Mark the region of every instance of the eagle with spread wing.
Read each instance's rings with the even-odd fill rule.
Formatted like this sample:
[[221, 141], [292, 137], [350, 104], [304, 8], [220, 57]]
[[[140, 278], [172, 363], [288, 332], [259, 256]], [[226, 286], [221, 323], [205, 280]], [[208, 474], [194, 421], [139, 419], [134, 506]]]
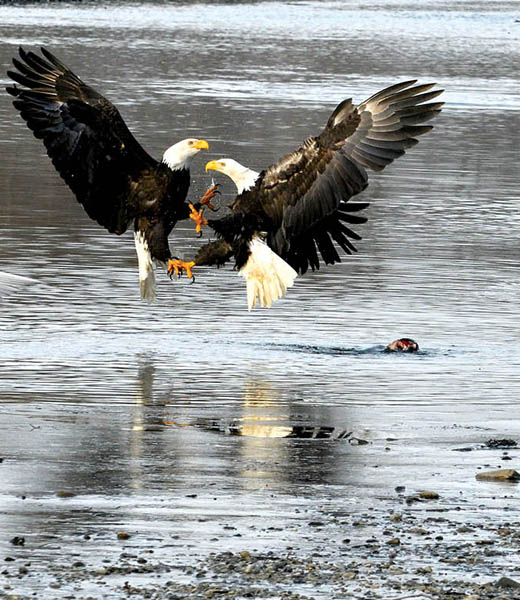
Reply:
[[218, 220], [209, 220], [209, 225], [216, 231], [217, 239], [201, 247], [194, 260], [185, 263], [189, 274], [195, 265], [221, 265], [234, 256], [236, 270], [247, 280], [247, 294], [249, 310], [257, 304], [270, 307], [272, 302], [283, 296], [298, 274], [320, 268], [320, 257], [326, 265], [341, 261], [337, 246], [349, 255], [357, 250], [353, 242], [362, 238], [350, 227], [367, 221], [359, 212], [368, 207], [367, 203], [350, 201], [368, 185], [367, 169], [380, 171], [418, 142], [417, 137], [431, 130], [432, 126], [424, 124], [440, 112], [443, 102], [432, 102], [443, 90], [432, 90], [435, 84], [416, 85], [414, 80], [400, 83], [382, 90], [357, 106], [349, 99], [342, 101], [332, 113], [323, 131], [317, 136], [306, 139], [303, 144], [260, 173], [250, 169], [229, 158], [208, 161], [205, 169], [223, 172], [235, 182], [238, 194], [231, 206], [231, 214]]
[[42, 140], [55, 167], [90, 217], [110, 232], [120, 235], [133, 225], [138, 262], [141, 298], [151, 302], [156, 296], [155, 263], [166, 263], [170, 275], [179, 269], [169, 247], [168, 236], [178, 221], [190, 217], [196, 222], [198, 231], [203, 220], [203, 210], [216, 192], [215, 188], [208, 190], [199, 203], [189, 204], [186, 199], [190, 183], [190, 164], [200, 150], [210, 148], [207, 140], [191, 138], [184, 139], [168, 148], [164, 153], [161, 161], [152, 158], [135, 139], [115, 106], [94, 89], [86, 84], [48, 50], [41, 48], [42, 57], [19, 48], [19, 58], [13, 58], [14, 71], [8, 71], [8, 75], [16, 84], [5, 88], [16, 99], [12, 102], [36, 137]]

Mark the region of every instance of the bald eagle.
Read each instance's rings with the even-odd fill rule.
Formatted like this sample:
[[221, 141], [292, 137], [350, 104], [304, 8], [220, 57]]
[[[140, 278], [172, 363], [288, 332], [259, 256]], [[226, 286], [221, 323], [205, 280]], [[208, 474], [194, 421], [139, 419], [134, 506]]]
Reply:
[[365, 222], [366, 218], [357, 213], [367, 207], [368, 203], [352, 202], [351, 198], [364, 190], [368, 183], [367, 168], [378, 172], [417, 143], [416, 137], [429, 131], [433, 127], [422, 124], [440, 112], [443, 102], [429, 102], [443, 91], [430, 89], [436, 84], [418, 85], [415, 80], [396, 84], [377, 93], [356, 107], [350, 99], [343, 100], [332, 113], [323, 131], [316, 137], [310, 137], [300, 146], [260, 173], [250, 169], [227, 157], [208, 162], [205, 169], [223, 172], [235, 182], [238, 194], [231, 206], [231, 214], [219, 220], [208, 220], [218, 239], [201, 247], [194, 260], [187, 263], [188, 269], [196, 265], [222, 265], [233, 256], [236, 270], [246, 279], [249, 310], [257, 304], [269, 307], [274, 301], [283, 296], [298, 274], [320, 268], [320, 256], [326, 265], [341, 261], [336, 245], [349, 255], [357, 250], [352, 241], [362, 239], [350, 226]]
[[201, 205], [207, 205], [215, 190], [206, 194], [200, 203], [193, 205], [185, 202], [190, 182], [190, 163], [200, 150], [209, 148], [208, 142], [202, 139], [188, 138], [174, 144], [165, 151], [160, 162], [152, 158], [135, 139], [115, 106], [91, 87], [86, 84], [45, 48], [41, 48], [42, 57], [19, 48], [20, 60], [12, 58], [16, 71], [8, 71], [8, 76], [23, 87], [13, 86], [5, 88], [16, 99], [12, 102], [36, 137], [42, 140], [55, 167], [90, 217], [110, 232], [120, 235], [133, 225], [138, 262], [141, 298], [150, 302], [155, 298], [156, 290], [154, 263], [166, 263], [170, 274], [176, 269], [177, 260], [172, 256], [168, 242], [168, 236], [178, 221], [192, 216], [200, 229], [200, 222], [203, 218]]

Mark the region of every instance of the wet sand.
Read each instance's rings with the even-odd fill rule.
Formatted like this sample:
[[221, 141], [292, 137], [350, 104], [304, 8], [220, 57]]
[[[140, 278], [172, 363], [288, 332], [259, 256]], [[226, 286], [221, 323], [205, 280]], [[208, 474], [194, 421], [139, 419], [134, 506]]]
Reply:
[[[520, 464], [520, 451], [512, 438], [503, 439], [505, 430], [520, 440], [520, 431], [502, 423], [428, 426], [408, 420], [402, 435], [379, 437], [369, 426], [350, 433], [337, 428], [279, 425], [265, 418], [261, 421], [250, 418], [242, 421], [202, 423], [145, 422], [138, 433], [152, 437], [161, 433], [184, 436], [188, 451], [194, 452], [192, 475], [164, 473], [164, 464], [150, 464], [151, 458], [142, 457], [141, 468], [147, 469], [148, 489], [132, 489], [132, 481], [123, 479], [121, 494], [84, 494], [78, 472], [78, 487], [37, 493], [37, 482], [21, 485], [3, 503], [3, 526], [9, 532], [10, 540], [3, 539], [2, 592], [6, 598], [93, 598], [328, 598], [520, 598], [520, 560], [517, 550], [520, 539], [518, 512], [518, 482], [478, 481], [476, 474], [495, 469], [513, 469]], [[246, 450], [236, 454], [234, 473], [203, 457], [205, 445], [218, 444], [246, 444]], [[320, 472], [319, 448], [344, 453], [350, 466], [343, 477], [355, 479], [355, 485], [339, 481], [341, 474]], [[4, 458], [0, 465], [5, 481], [15, 482], [17, 470], [25, 469], [22, 450]], [[62, 458], [43, 463], [33, 456], [36, 471], [60, 485], [59, 469], [68, 469]], [[305, 452], [310, 458], [299, 473], [286, 473], [291, 467], [284, 452]], [[282, 490], [272, 471], [285, 472], [293, 481]], [[156, 494], [169, 476], [177, 492]], [[404, 412], [396, 406], [380, 418], [393, 416], [396, 425]], [[60, 435], [59, 429], [45, 433], [51, 449]], [[272, 460], [262, 459], [257, 448], [271, 446]], [[250, 489], [241, 493], [239, 504], [233, 490], [249, 482]], [[44, 435], [39, 425], [27, 437]], [[27, 417], [23, 430], [38, 421]], [[103, 465], [100, 472], [89, 477], [104, 479]], [[79, 411], [73, 420], [81, 430]], [[133, 471], [124, 467], [125, 478]]]

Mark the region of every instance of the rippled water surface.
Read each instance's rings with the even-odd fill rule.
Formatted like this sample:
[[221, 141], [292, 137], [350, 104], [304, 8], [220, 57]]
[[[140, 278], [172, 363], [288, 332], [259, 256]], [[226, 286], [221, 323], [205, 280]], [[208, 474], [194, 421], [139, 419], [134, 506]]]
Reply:
[[[336, 103], [348, 96], [359, 102], [386, 85], [406, 79], [436, 82], [445, 89], [443, 112], [415, 149], [372, 179], [362, 198], [371, 203], [356, 257], [298, 279], [286, 298], [269, 310], [247, 311], [243, 283], [231, 269], [199, 269], [194, 286], [159, 275], [158, 301], [150, 307], [139, 300], [133, 235], [111, 236], [87, 218], [3, 93], [0, 97], [0, 270], [39, 281], [0, 299], [0, 477], [0, 549], [12, 552], [6, 540], [22, 531], [38, 540], [64, 530], [74, 518], [78, 528], [123, 526], [150, 533], [165, 523], [188, 538], [193, 554], [223, 546], [210, 541], [220, 520], [230, 516], [261, 527], [295, 518], [295, 508], [337, 505], [354, 512], [360, 499], [366, 506], [397, 484], [433, 486], [455, 496], [462, 489], [472, 507], [494, 494], [475, 487], [473, 472], [480, 461], [472, 455], [452, 457], [451, 448], [497, 435], [518, 436], [520, 285], [518, 259], [519, 230], [520, 28], [517, 2], [397, 2], [119, 3], [0, 6], [0, 82], [18, 45], [49, 48], [84, 79], [116, 103], [137, 139], [156, 157], [177, 139], [195, 135], [209, 139], [212, 150], [193, 166], [192, 198], [199, 196], [211, 180], [203, 171], [204, 161], [227, 154], [259, 171], [323, 126]], [[402, 335], [415, 338], [422, 349], [417, 355], [382, 354], [385, 344]], [[186, 222], [173, 232], [171, 242], [178, 252], [189, 254], [199, 242]], [[271, 535], [242, 532], [242, 542], [273, 549], [280, 542]], [[384, 453], [387, 437], [403, 440], [399, 453]], [[346, 431], [373, 443], [357, 447], [340, 436]], [[220, 178], [226, 203], [233, 197], [231, 181]], [[68, 502], [55, 496], [57, 490], [71, 490], [77, 495]], [[315, 429], [311, 439], [301, 438], [302, 428]], [[209, 524], [196, 526], [202, 514]]]

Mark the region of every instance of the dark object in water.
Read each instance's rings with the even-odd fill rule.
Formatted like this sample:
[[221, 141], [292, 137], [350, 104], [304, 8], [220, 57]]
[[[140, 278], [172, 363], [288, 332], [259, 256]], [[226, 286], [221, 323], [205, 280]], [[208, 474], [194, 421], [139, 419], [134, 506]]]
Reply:
[[387, 352], [417, 352], [419, 349], [419, 345], [413, 340], [409, 338], [401, 338], [394, 341], [387, 346], [384, 351]]
[[10, 541], [10, 543], [16, 546], [24, 546], [25, 542], [25, 538], [20, 536], [14, 536]]

